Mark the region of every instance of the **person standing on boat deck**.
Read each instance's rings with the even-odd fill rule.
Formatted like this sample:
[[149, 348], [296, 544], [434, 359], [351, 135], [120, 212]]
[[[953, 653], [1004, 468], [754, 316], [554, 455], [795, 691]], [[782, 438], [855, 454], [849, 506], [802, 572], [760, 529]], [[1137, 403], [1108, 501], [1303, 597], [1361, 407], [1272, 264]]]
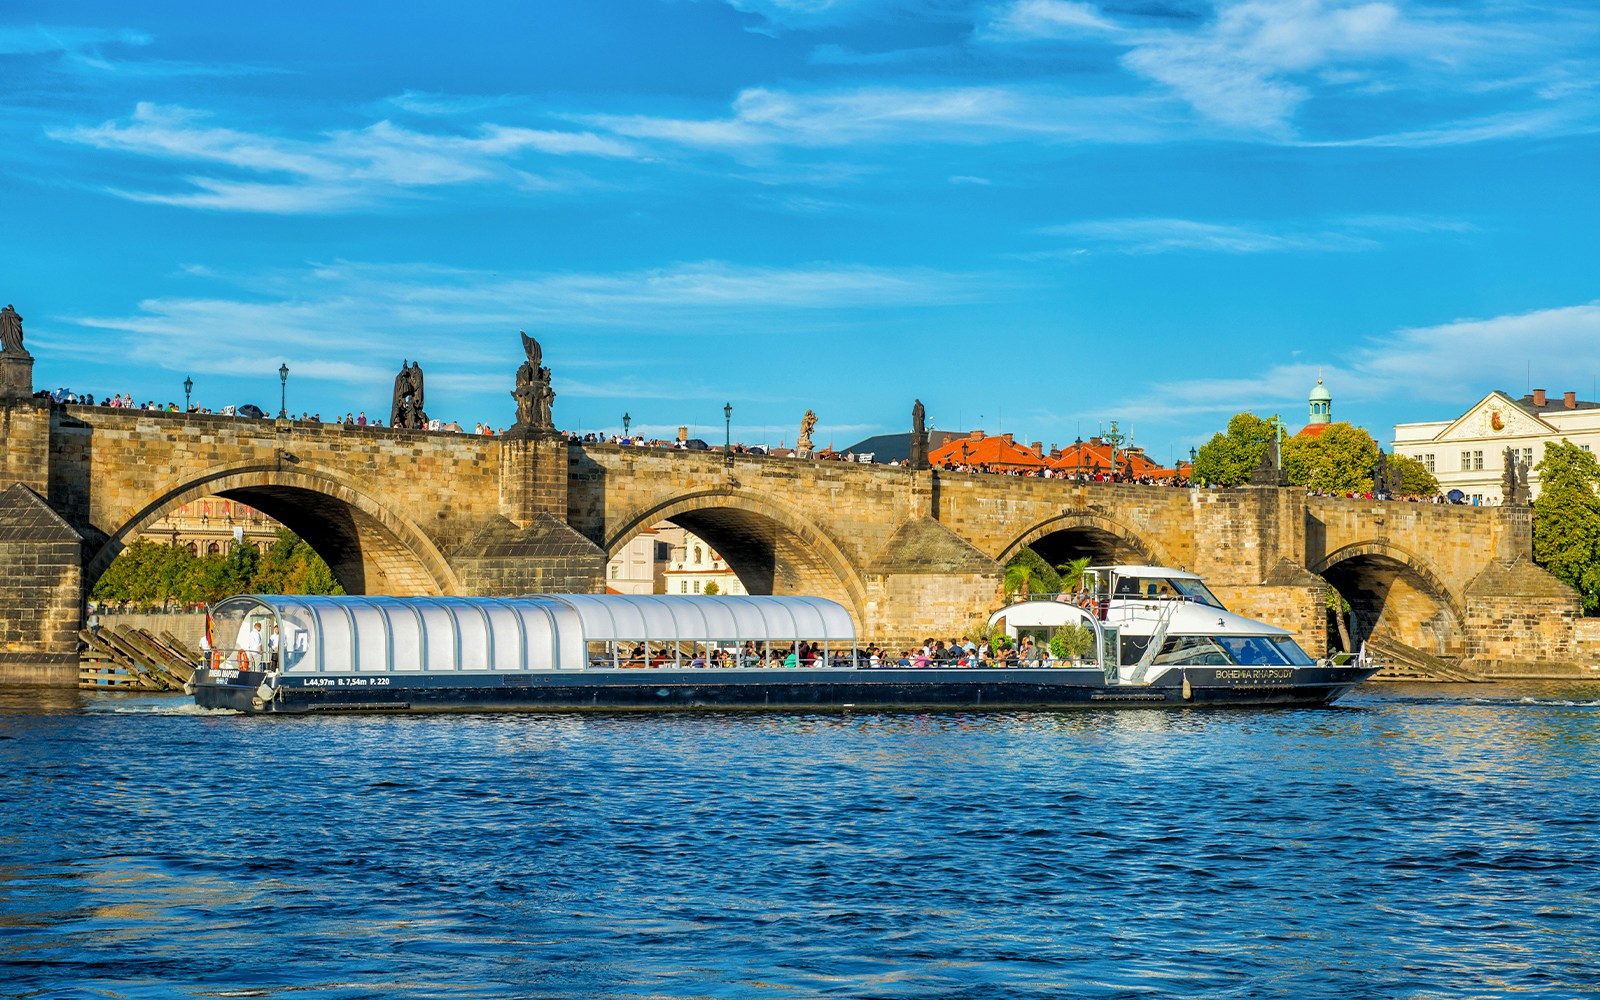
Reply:
[[253, 670], [259, 668], [262, 645], [261, 623], [258, 621], [253, 624], [252, 628], [246, 631], [242, 639], [242, 649], [247, 655], [249, 668]]
[[270, 667], [275, 670], [278, 669], [280, 657], [280, 636], [278, 627], [276, 623], [268, 640], [268, 648], [270, 651]]

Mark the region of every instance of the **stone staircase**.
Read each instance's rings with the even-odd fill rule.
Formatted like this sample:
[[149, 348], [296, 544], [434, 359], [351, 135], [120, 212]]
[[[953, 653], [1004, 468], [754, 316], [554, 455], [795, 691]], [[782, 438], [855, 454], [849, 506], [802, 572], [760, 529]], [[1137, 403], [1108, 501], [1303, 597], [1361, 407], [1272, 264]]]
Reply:
[[1451, 662], [1405, 644], [1389, 636], [1376, 635], [1369, 638], [1366, 644], [1368, 653], [1384, 665], [1372, 679], [1376, 681], [1405, 682], [1437, 682], [1472, 683], [1484, 681], [1483, 677], [1460, 664]]

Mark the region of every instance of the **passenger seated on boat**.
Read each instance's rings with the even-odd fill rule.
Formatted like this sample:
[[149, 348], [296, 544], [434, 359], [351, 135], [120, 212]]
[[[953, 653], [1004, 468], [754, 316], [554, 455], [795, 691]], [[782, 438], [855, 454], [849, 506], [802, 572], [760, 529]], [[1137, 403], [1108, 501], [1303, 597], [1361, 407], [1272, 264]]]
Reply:
[[697, 651], [690, 663], [690, 668], [697, 669], [705, 668], [707, 664], [704, 655]]

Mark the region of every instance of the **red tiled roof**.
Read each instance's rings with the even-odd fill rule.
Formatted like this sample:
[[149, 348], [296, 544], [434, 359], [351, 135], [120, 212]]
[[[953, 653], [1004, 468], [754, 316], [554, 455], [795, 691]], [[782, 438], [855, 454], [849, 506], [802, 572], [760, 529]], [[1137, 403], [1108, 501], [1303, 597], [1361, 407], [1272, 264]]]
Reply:
[[1320, 437], [1329, 427], [1333, 426], [1332, 423], [1312, 423], [1305, 426], [1296, 433], [1295, 437], [1307, 437], [1311, 438]]
[[1072, 473], [1080, 472], [1110, 474], [1114, 471], [1129, 472], [1136, 477], [1148, 476], [1155, 478], [1172, 475], [1172, 470], [1164, 470], [1138, 450], [1120, 449], [1116, 455], [1117, 469], [1112, 469], [1112, 447], [1106, 443], [1076, 442], [1062, 451], [1059, 456], [1049, 461], [1049, 466], [1055, 470]]
[[971, 436], [951, 440], [929, 453], [930, 464], [941, 465], [948, 463], [1006, 468], [1043, 469], [1047, 461], [1031, 448], [1017, 443], [1003, 436]]

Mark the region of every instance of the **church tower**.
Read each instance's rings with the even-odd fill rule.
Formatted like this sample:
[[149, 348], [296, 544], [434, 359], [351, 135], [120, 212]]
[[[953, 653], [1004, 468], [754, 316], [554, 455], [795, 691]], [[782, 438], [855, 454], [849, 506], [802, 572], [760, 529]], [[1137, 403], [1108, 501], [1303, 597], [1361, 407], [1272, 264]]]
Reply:
[[1331, 394], [1323, 384], [1322, 380], [1319, 376], [1316, 386], [1311, 391], [1308, 398], [1309, 411], [1308, 425], [1327, 424], [1331, 423]]

